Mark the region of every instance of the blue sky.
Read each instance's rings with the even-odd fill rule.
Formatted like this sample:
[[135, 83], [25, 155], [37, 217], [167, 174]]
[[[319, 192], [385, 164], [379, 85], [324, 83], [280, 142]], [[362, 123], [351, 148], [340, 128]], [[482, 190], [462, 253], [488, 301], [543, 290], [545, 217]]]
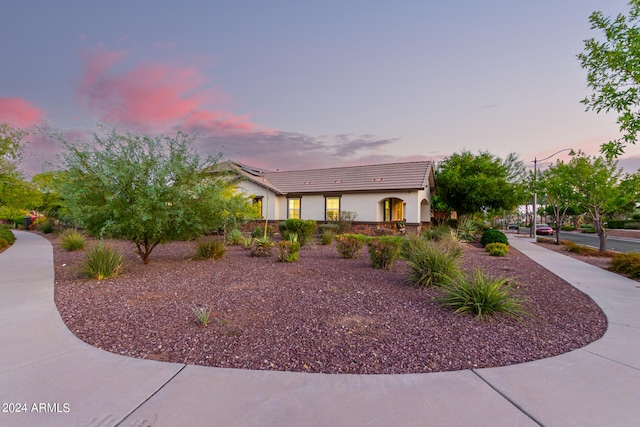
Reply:
[[[598, 9], [611, 16], [628, 10], [627, 1], [566, 0], [526, 2], [500, 0], [443, 2], [439, 1], [307, 1], [221, 1], [138, 1], [132, 2], [8, 1], [3, 4], [4, 21], [0, 31], [4, 65], [0, 69], [0, 119], [31, 130], [35, 124], [45, 133], [62, 130], [71, 138], [89, 138], [97, 123], [137, 132], [172, 133], [179, 129], [198, 136], [198, 147], [204, 151], [223, 151], [227, 158], [272, 169], [294, 169], [424, 159], [439, 160], [455, 152], [485, 150], [502, 157], [513, 151], [529, 164], [566, 147], [597, 154], [600, 144], [618, 136], [615, 116], [585, 112], [580, 100], [588, 94], [585, 75], [575, 56], [583, 50], [583, 39], [599, 35], [589, 29], [588, 15]], [[32, 135], [23, 169], [31, 174], [52, 158], [58, 148], [52, 140]], [[640, 148], [630, 147], [620, 164], [634, 171], [640, 164]]]

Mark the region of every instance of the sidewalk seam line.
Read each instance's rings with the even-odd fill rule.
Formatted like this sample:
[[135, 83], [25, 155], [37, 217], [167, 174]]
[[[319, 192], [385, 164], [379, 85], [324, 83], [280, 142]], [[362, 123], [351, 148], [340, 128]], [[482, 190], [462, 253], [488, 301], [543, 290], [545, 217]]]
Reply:
[[480, 373], [473, 369], [469, 370], [486, 384], [497, 393], [510, 403], [516, 408], [541, 427], [545, 427], [546, 426], [535, 417], [527, 411], [520, 405], [513, 400], [483, 377]]
[[115, 427], [119, 426], [124, 422], [146, 403], [165, 387], [167, 385], [188, 366], [184, 363], [183, 366], [173, 375], [156, 390], [152, 393], [143, 401], [139, 405], [134, 408], [128, 413], [118, 422], [113, 426]]
[[583, 348], [582, 350], [590, 354], [603, 359], [614, 363], [634, 370], [639, 371], [640, 371], [640, 368], [633, 366], [605, 356]]

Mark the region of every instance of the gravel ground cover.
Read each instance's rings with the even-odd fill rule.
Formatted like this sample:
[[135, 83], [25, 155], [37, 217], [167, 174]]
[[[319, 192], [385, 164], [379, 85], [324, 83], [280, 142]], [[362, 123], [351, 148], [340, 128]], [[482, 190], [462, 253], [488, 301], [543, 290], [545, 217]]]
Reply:
[[[84, 279], [78, 271], [84, 252], [66, 252], [60, 249], [56, 237], [49, 237], [54, 247], [55, 273], [55, 301], [63, 319], [71, 331], [82, 340], [104, 350], [133, 357], [219, 367], [327, 373], [380, 374], [418, 373], [501, 366], [553, 356], [581, 347], [601, 337], [606, 329], [606, 317], [591, 299], [514, 249], [506, 257], [491, 257], [478, 245], [465, 244], [464, 264], [467, 271], [480, 267], [490, 275], [510, 277], [518, 295], [526, 300], [531, 316], [518, 320], [503, 316], [480, 320], [472, 316], [456, 314], [438, 305], [438, 289], [417, 289], [404, 282], [408, 269], [403, 261], [396, 262], [391, 270], [374, 270], [365, 252], [360, 259], [341, 259], [334, 247], [311, 244], [302, 248], [299, 263], [281, 263], [275, 258], [253, 258], [241, 247], [229, 247], [225, 258], [214, 261], [196, 261], [190, 258], [195, 254], [195, 242], [176, 242], [158, 247], [151, 256], [151, 265], [145, 265], [138, 259], [130, 242], [112, 241], [127, 256], [125, 270], [118, 278], [100, 281]], [[191, 304], [212, 307], [211, 321], [207, 327], [200, 327], [190, 309]]]

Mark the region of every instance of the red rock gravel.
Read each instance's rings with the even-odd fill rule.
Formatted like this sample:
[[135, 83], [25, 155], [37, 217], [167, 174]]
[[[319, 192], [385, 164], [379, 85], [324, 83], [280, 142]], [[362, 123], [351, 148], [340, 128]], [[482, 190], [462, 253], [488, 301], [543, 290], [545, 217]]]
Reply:
[[[230, 247], [225, 258], [215, 261], [194, 261], [195, 242], [178, 242], [158, 247], [151, 256], [151, 265], [145, 265], [134, 255], [134, 246], [127, 242], [115, 242], [128, 258], [123, 274], [115, 279], [98, 281], [84, 279], [77, 270], [84, 253], [68, 253], [59, 249], [55, 238], [51, 238], [55, 249], [55, 300], [61, 315], [70, 330], [83, 341], [108, 351], [129, 356], [199, 365], [266, 370], [372, 374], [422, 373], [508, 365], [557, 355], [583, 346], [602, 336], [606, 329], [606, 317], [591, 299], [514, 249], [505, 257], [491, 257], [478, 246], [466, 245], [464, 260], [468, 270], [482, 265], [487, 273], [512, 278], [519, 296], [525, 298], [532, 316], [519, 321], [503, 316], [480, 320], [468, 315], [455, 314], [437, 304], [438, 289], [418, 289], [404, 283], [408, 268], [401, 260], [389, 271], [374, 270], [366, 256], [353, 260], [339, 258], [335, 247], [312, 244], [303, 248], [298, 263], [280, 263], [274, 258], [253, 258], [240, 247]], [[200, 328], [189, 308], [190, 304], [209, 306], [213, 311], [209, 326]]]

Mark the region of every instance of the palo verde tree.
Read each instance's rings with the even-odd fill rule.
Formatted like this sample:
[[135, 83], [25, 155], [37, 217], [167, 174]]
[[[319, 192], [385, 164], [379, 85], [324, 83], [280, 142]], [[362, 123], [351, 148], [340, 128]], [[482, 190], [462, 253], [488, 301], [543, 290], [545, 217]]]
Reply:
[[617, 161], [602, 157], [588, 156], [580, 151], [568, 164], [570, 174], [575, 191], [576, 200], [579, 207], [589, 214], [593, 222], [596, 232], [600, 239], [599, 250], [603, 253], [606, 249], [606, 241], [607, 237], [604, 222], [605, 218], [623, 211], [628, 211], [633, 209], [640, 193], [640, 178], [637, 174], [623, 174], [622, 170], [617, 168]]
[[598, 113], [613, 111], [617, 114], [617, 122], [623, 137], [603, 144], [601, 151], [610, 159], [622, 155], [627, 145], [636, 143], [640, 128], [640, 0], [631, 0], [629, 15], [618, 14], [616, 18], [606, 17], [599, 11], [592, 13], [589, 18], [592, 30], [600, 30], [602, 37], [585, 40], [584, 52], [578, 55], [582, 68], [587, 71], [587, 83], [593, 93], [581, 101], [587, 109]]
[[511, 154], [504, 160], [487, 152], [480, 152], [477, 156], [468, 151], [459, 153], [455, 153], [438, 164], [436, 170], [437, 193], [442, 202], [461, 215], [466, 215], [481, 212], [485, 213], [493, 209], [501, 209], [510, 210], [522, 202], [524, 195], [522, 184], [524, 177], [524, 163], [518, 160], [516, 154]]
[[142, 259], [148, 265], [150, 254], [158, 244], [199, 235], [212, 229], [216, 224], [216, 205], [226, 185], [224, 177], [206, 172], [218, 162], [216, 157], [201, 158], [193, 147], [193, 138], [179, 131], [175, 136], [156, 136], [136, 135], [128, 132], [122, 133], [113, 130], [103, 135], [94, 134], [94, 144], [71, 144], [61, 139], [67, 150], [62, 156], [66, 170], [61, 193], [72, 219], [95, 235], [127, 239], [134, 242]]

